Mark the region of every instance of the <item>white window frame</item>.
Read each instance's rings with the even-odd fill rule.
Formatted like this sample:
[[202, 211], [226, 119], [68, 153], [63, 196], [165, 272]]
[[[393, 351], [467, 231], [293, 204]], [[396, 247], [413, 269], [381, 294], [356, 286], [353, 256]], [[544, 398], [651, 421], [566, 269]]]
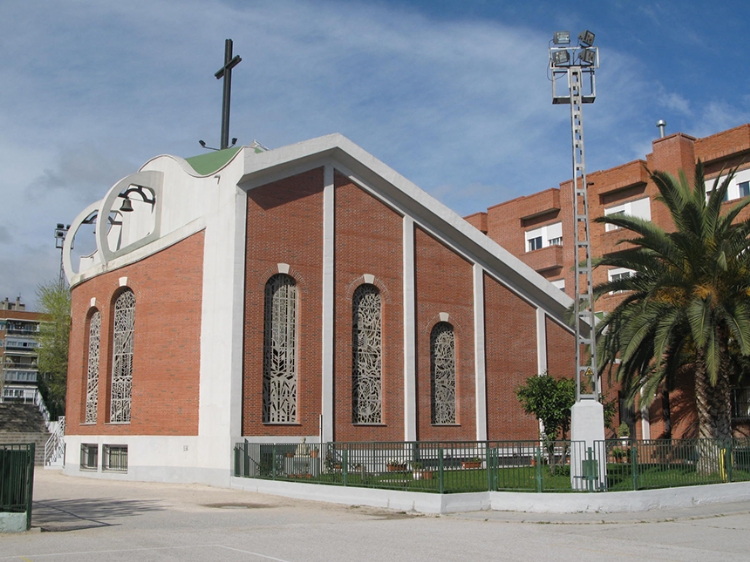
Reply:
[[563, 291], [565, 290], [565, 279], [559, 279], [557, 280], [551, 281], [551, 284], [560, 290]]
[[[650, 198], [646, 197], [604, 209], [604, 216], [609, 216], [619, 214], [621, 214], [635, 217], [650, 221], [651, 219], [651, 211]], [[619, 229], [618, 225], [606, 224], [605, 227], [605, 232], [608, 232]]]
[[[724, 201], [733, 201], [741, 199], [746, 196], [741, 194], [741, 184], [748, 184], [750, 190], [750, 168], [747, 169], [738, 171], [735, 175], [726, 193]], [[708, 198], [713, 190], [714, 183], [717, 179], [713, 178], [711, 179], [706, 179], [706, 194]], [[719, 186], [726, 177], [726, 174], [719, 177]]]
[[[624, 274], [628, 273], [627, 277], [632, 277], [635, 273], [635, 271], [627, 268], [613, 268], [607, 271], [608, 277], [608, 281], [611, 282], [620, 278], [623, 278]], [[618, 294], [624, 291], [613, 291], [608, 294]]]
[[[554, 245], [558, 245], [562, 246], [563, 241], [562, 222], [557, 222], [530, 230], [524, 232], [525, 240], [526, 253]], [[537, 247], [531, 248], [531, 242], [541, 237], [541, 246]]]

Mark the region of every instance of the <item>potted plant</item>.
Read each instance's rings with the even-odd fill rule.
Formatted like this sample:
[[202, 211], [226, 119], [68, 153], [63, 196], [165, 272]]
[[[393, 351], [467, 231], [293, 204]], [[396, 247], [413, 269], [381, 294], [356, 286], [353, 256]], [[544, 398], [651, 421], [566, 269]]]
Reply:
[[626, 452], [623, 448], [616, 447], [611, 450], [611, 455], [615, 463], [620, 463], [625, 462]]
[[386, 461], [386, 465], [388, 472], [406, 471], [406, 463], [403, 459], [391, 458]]
[[624, 422], [618, 426], [617, 431], [617, 435], [620, 439], [623, 445], [626, 445], [630, 437], [630, 429], [628, 425]]
[[423, 464], [419, 461], [411, 462], [411, 466], [414, 480], [430, 480], [434, 477], [432, 471], [426, 470], [423, 468]]
[[480, 457], [476, 456], [470, 458], [467, 460], [462, 461], [462, 468], [467, 469], [474, 469], [482, 467], [482, 461]]

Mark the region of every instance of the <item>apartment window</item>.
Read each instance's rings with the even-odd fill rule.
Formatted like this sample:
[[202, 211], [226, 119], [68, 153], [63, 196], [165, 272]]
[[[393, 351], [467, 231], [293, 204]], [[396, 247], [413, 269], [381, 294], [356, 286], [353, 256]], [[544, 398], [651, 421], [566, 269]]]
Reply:
[[[647, 197], [638, 200], [632, 201], [619, 205], [605, 209], [604, 210], [604, 216], [622, 215], [626, 215], [651, 221], [650, 199]], [[620, 228], [617, 225], [605, 224], [605, 231], [608, 232]]]
[[432, 394], [432, 424], [456, 424], [456, 373], [455, 340], [453, 327], [448, 322], [439, 322], [433, 329], [431, 335], [431, 372]]
[[530, 252], [554, 245], [562, 245], [562, 223], [558, 222], [527, 231], [524, 233], [527, 249]]
[[80, 470], [97, 470], [98, 466], [98, 451], [99, 449], [97, 444], [81, 444], [80, 463]]
[[263, 389], [263, 423], [293, 423], [297, 421], [297, 380], [296, 357], [297, 324], [296, 319], [296, 282], [290, 275], [278, 274], [270, 278], [265, 288], [264, 368]]
[[127, 472], [128, 464], [128, 449], [127, 445], [103, 445], [103, 461], [102, 470], [106, 471]]
[[738, 185], [740, 198], [744, 198], [745, 197], [750, 196], [750, 181], [743, 181], [745, 182], [740, 182]]
[[537, 236], [539, 237], [535, 237], [528, 240], [528, 251], [532, 251], [537, 250], [542, 248], [542, 236]]
[[382, 424], [382, 340], [381, 299], [379, 291], [373, 284], [363, 284], [354, 291], [353, 299], [353, 422], [359, 424]]
[[[629, 269], [623, 268], [616, 268], [608, 270], [608, 278], [609, 282], [612, 282], [624, 279], [629, 278], [635, 275], [635, 272]], [[613, 291], [609, 294], [618, 294], [624, 291]]]

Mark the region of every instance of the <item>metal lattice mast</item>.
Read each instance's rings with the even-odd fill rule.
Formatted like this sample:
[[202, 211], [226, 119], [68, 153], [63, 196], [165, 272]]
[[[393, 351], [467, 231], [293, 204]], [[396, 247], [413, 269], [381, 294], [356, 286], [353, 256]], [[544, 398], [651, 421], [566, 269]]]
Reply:
[[[554, 104], [570, 104], [571, 120], [574, 208], [574, 231], [575, 287], [574, 304], [576, 359], [576, 401], [587, 399], [597, 400], [601, 390], [600, 380], [597, 372], [595, 334], [595, 318], [593, 306], [593, 282], [584, 141], [583, 114], [583, 103], [593, 103], [596, 95], [594, 70], [598, 67], [598, 49], [592, 46], [595, 35], [587, 30], [579, 35], [579, 45], [570, 46], [570, 32], [556, 32], [554, 38], [554, 46], [550, 47], [550, 67], [552, 78]], [[567, 77], [567, 93], [557, 94], [557, 80]], [[585, 83], [584, 78], [588, 78], [589, 82]]]
[[596, 349], [594, 335], [593, 282], [588, 205], [582, 105], [582, 70], [579, 65], [568, 68], [568, 75], [570, 96], [573, 167], [574, 174], [573, 181], [575, 220], [575, 299], [574, 308], [576, 344], [576, 399], [597, 399], [600, 389], [596, 360]]

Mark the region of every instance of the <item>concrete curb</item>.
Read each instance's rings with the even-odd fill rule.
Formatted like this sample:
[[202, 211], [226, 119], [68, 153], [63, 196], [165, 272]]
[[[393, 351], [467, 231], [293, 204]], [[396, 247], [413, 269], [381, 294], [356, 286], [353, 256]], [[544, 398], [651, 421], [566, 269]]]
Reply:
[[485, 492], [450, 494], [438, 494], [286, 482], [232, 477], [230, 486], [235, 489], [292, 498], [341, 504], [376, 507], [430, 514], [460, 513], [486, 510], [540, 513], [600, 513], [643, 512], [651, 510], [676, 508], [750, 500], [750, 482], [720, 484], [651, 490], [597, 493], [545, 493]]

